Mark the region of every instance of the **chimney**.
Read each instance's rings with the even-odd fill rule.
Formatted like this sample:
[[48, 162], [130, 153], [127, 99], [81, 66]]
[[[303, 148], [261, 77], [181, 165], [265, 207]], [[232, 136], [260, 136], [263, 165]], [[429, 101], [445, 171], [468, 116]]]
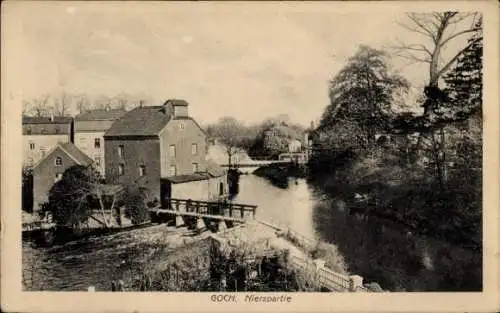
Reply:
[[170, 110], [169, 113], [172, 114], [173, 118], [177, 118], [188, 117], [188, 105], [187, 101], [179, 99], [169, 99], [165, 104], [166, 106], [170, 106]]

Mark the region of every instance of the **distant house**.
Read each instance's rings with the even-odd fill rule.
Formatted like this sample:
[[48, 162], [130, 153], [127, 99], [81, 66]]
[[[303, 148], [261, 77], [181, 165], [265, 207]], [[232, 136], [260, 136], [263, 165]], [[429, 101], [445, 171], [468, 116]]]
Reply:
[[33, 166], [33, 210], [36, 211], [41, 209], [41, 204], [48, 201], [48, 193], [54, 183], [61, 179], [64, 172], [69, 168], [76, 165], [88, 166], [92, 164], [92, 160], [86, 154], [81, 151], [72, 143], [58, 143], [38, 163]]
[[195, 120], [188, 115], [188, 103], [183, 100], [174, 99], [166, 101], [162, 106], [139, 107], [127, 113], [113, 124], [104, 135], [105, 145], [105, 161], [106, 179], [108, 183], [120, 184], [136, 183], [147, 188], [148, 198], [156, 198], [163, 201], [168, 198], [184, 197], [196, 200], [206, 200], [217, 195], [226, 193], [227, 184], [225, 171], [216, 170], [216, 165], [206, 161], [206, 148], [207, 142], [205, 133]]
[[291, 139], [288, 145], [288, 152], [291, 153], [295, 153], [300, 152], [302, 148], [302, 144], [299, 140], [295, 139]]
[[105, 174], [105, 168], [104, 153], [105, 149], [104, 144], [104, 133], [111, 127], [114, 122], [124, 115], [126, 111], [122, 109], [114, 109], [109, 108], [105, 109], [101, 109], [91, 110], [76, 116], [74, 124], [74, 142], [77, 147], [93, 159], [97, 170], [103, 175]]
[[24, 166], [31, 167], [44, 157], [51, 150], [59, 143], [67, 143], [73, 140], [72, 135], [73, 119], [70, 117], [33, 117], [23, 116], [22, 120], [23, 136], [23, 160]]

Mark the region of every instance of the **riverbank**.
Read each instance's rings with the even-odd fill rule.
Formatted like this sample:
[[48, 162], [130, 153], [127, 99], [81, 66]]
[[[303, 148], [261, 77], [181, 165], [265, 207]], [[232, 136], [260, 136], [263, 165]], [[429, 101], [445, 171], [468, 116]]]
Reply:
[[255, 175], [264, 178], [268, 180], [274, 185], [281, 188], [288, 188], [289, 178], [306, 178], [307, 175], [305, 165], [301, 165], [289, 163], [284, 164], [272, 164], [265, 166], [261, 167], [252, 173]]

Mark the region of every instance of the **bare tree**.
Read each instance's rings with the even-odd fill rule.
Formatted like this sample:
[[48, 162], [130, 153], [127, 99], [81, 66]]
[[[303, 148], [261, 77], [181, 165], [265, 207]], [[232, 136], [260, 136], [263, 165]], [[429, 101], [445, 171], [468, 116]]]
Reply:
[[54, 97], [53, 101], [53, 112], [52, 112], [54, 116], [60, 116], [62, 117], [67, 115], [70, 108], [70, 104], [71, 102], [70, 95], [63, 91], [59, 97]]
[[462, 36], [482, 30], [477, 25], [477, 21], [480, 17], [478, 13], [445, 12], [441, 13], [433, 12], [435, 13], [406, 13], [407, 21], [397, 23], [401, 26], [411, 32], [419, 34], [425, 37], [426, 41], [421, 43], [408, 44], [400, 42], [394, 48], [397, 55], [415, 62], [429, 63], [429, 86], [437, 87], [440, 79], [458, 59], [461, 55], [471, 47], [474, 43], [470, 42], [465, 46], [455, 53], [448, 59], [443, 59], [443, 52], [450, 43], [455, 40], [459, 40]]
[[76, 96], [76, 108], [78, 112], [78, 114], [82, 114], [83, 113], [87, 110], [90, 109], [90, 102], [88, 98], [85, 94], [81, 94], [81, 95]]
[[50, 109], [48, 105], [49, 95], [45, 94], [41, 96], [33, 99], [32, 100], [29, 106], [31, 107], [30, 111], [31, 111], [33, 115], [37, 117], [48, 116], [50, 113]]

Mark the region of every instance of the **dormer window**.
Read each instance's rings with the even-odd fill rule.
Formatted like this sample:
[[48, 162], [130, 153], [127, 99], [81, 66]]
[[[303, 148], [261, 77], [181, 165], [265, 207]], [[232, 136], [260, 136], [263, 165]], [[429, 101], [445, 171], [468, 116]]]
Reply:
[[140, 165], [139, 168], [139, 176], [145, 176], [146, 174], [146, 166], [144, 165]]

